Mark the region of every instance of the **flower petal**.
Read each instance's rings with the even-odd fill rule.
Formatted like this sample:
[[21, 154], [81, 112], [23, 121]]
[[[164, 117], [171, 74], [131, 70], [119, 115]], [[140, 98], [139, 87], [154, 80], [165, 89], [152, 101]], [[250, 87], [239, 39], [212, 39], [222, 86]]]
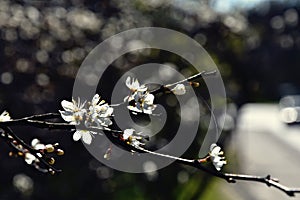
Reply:
[[136, 78], [135, 81], [134, 79], [131, 86], [132, 87], [130, 88], [135, 90], [139, 88], [140, 86], [139, 82]]
[[61, 102], [61, 104], [65, 111], [69, 111], [70, 112], [74, 111], [75, 107], [75, 105], [71, 102], [64, 100]]
[[36, 144], [34, 147], [34, 149], [39, 150], [45, 149], [45, 145], [43, 144]]
[[131, 106], [127, 106], [128, 109], [132, 111], [141, 113], [142, 111], [137, 108], [138, 107]]
[[40, 143], [39, 139], [35, 138], [31, 141], [31, 146], [33, 146], [33, 147]]
[[65, 121], [70, 122], [75, 121], [75, 119], [73, 115], [73, 113], [71, 113], [68, 111], [59, 111], [61, 115], [61, 116]]
[[75, 131], [73, 135], [73, 140], [76, 141], [80, 140], [82, 136], [82, 131], [80, 130], [76, 131]]
[[132, 134], [136, 131], [133, 129], [125, 129], [123, 135], [123, 139], [126, 140], [132, 135], [134, 135]]
[[215, 146], [211, 152], [211, 155], [214, 156], [219, 156], [220, 150], [221, 152], [221, 147], [217, 146]]
[[213, 143], [213, 145], [212, 143], [210, 147], [210, 151], [211, 153], [216, 146], [217, 148], [217, 144]]
[[127, 77], [126, 82], [126, 86], [131, 89], [131, 84], [132, 86], [131, 81], [131, 77]]
[[30, 165], [31, 165], [36, 158], [35, 156], [30, 153], [26, 153], [24, 159], [25, 157], [25, 162]]
[[146, 103], [149, 105], [150, 103], [150, 105], [153, 104], [154, 99], [154, 95], [152, 94], [147, 94], [144, 101]]
[[96, 105], [99, 101], [100, 100], [100, 96], [97, 94], [95, 94], [92, 100], [92, 105]]
[[177, 84], [171, 91], [176, 95], [184, 95], [186, 93], [186, 89], [184, 85], [182, 84]]
[[144, 85], [141, 85], [141, 87], [140, 85], [138, 89], [137, 87], [137, 91], [141, 92], [145, 92], [149, 89]]
[[8, 112], [6, 111], [4, 111], [0, 116], [0, 122], [10, 121], [11, 119], [11, 118]]
[[146, 114], [147, 114], [151, 115], [152, 113], [152, 109], [145, 109], [142, 111]]
[[90, 145], [92, 141], [92, 137], [89, 131], [85, 131], [82, 135], [82, 139], [86, 144]]
[[112, 116], [113, 112], [114, 109], [112, 107], [108, 107], [108, 108], [106, 112], [107, 117], [108, 116]]

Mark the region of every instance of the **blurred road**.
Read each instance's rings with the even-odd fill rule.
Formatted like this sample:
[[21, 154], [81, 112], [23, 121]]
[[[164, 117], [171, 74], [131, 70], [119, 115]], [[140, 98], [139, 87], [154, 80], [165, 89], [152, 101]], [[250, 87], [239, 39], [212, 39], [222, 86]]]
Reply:
[[[237, 157], [239, 165], [239, 173], [243, 173], [264, 176], [269, 174], [273, 177], [278, 178], [282, 184], [291, 187], [300, 187], [300, 126], [296, 126], [290, 127], [281, 122], [279, 118], [278, 104], [247, 104], [240, 110], [237, 124], [237, 128], [232, 141], [232, 145]], [[232, 184], [232, 185], [224, 183], [227, 193], [232, 193], [240, 199], [249, 200], [270, 200], [300, 199], [300, 194], [296, 194], [296, 197], [291, 198], [281, 191], [272, 187], [270, 188], [260, 183], [254, 183], [241, 181], [236, 184]]]

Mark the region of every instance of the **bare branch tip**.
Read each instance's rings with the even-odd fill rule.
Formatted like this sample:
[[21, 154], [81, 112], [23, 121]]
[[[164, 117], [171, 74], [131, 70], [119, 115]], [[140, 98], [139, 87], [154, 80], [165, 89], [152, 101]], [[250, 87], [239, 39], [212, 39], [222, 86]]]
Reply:
[[217, 74], [217, 70], [214, 70], [210, 71], [206, 71], [208, 72], [204, 71], [203, 76], [209, 76], [216, 75]]

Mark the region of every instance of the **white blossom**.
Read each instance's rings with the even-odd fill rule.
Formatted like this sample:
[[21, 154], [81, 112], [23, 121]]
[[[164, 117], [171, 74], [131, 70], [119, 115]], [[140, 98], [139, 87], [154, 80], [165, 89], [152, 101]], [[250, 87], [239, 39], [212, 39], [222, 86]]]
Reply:
[[0, 116], [0, 122], [10, 121], [11, 119], [11, 118], [8, 112], [6, 111], [4, 111]]
[[78, 130], [76, 131], [75, 131], [73, 135], [73, 139], [74, 141], [78, 141], [78, 140], [82, 139], [84, 143], [89, 144], [87, 145], [91, 144], [92, 140], [92, 134], [97, 134], [96, 132], [85, 130]]
[[227, 164], [227, 163], [224, 156], [223, 157], [224, 153], [225, 152], [221, 151], [221, 148], [214, 143], [210, 147], [210, 154], [209, 152], [210, 158], [213, 164], [218, 171], [220, 171], [223, 166], [223, 165]]
[[35, 162], [39, 162], [39, 160], [32, 154], [28, 152], [26, 153], [25, 154], [24, 159], [26, 163], [30, 165], [34, 163]]
[[92, 123], [96, 123], [99, 128], [106, 127], [112, 124], [112, 122], [110, 119], [113, 113], [113, 108], [111, 107], [103, 100], [100, 101], [100, 97], [97, 93], [93, 98], [90, 106], [89, 107], [87, 114], [88, 117], [86, 118]]
[[143, 137], [141, 135], [134, 133], [137, 132], [133, 129], [125, 129], [123, 132], [123, 136], [122, 136], [125, 141], [127, 141], [127, 145], [128, 144], [136, 148], [138, 148], [143, 145], [146, 145], [143, 142]]
[[186, 89], [184, 85], [182, 84], [177, 84], [171, 91], [176, 95], [184, 95], [186, 93]]
[[123, 132], [123, 139], [126, 140], [131, 136], [132, 136], [135, 131], [134, 129], [125, 129]]
[[133, 78], [131, 82], [131, 77], [128, 77], [126, 80], [126, 85], [130, 90], [134, 92], [138, 90], [141, 91], [146, 91], [147, 89], [148, 88], [144, 85], [140, 85], [139, 81], [138, 80]]
[[34, 139], [31, 141], [31, 145], [34, 149], [39, 150], [45, 149], [45, 145], [41, 143], [38, 139], [34, 138], [36, 139]]
[[[77, 125], [84, 124], [86, 128], [90, 128], [96, 126], [101, 129], [105, 127], [111, 126], [112, 122], [110, 118], [113, 114], [113, 108], [108, 105], [104, 100], [100, 100], [100, 96], [96, 93], [91, 101], [86, 103], [87, 102], [80, 103], [79, 97], [77, 103], [73, 98], [72, 102], [67, 101], [63, 100], [61, 104], [65, 111], [60, 111], [61, 115], [63, 119], [71, 124]], [[96, 132], [81, 129], [76, 131], [73, 135], [73, 141], [77, 141], [81, 139], [87, 144], [91, 144], [92, 140], [92, 135], [97, 134]]]
[[147, 114], [152, 114], [153, 111], [156, 107], [157, 106], [153, 104], [154, 100], [154, 95], [149, 93], [148, 88], [144, 85], [140, 85], [137, 79], [133, 79], [131, 83], [131, 77], [128, 77], [126, 81], [126, 85], [130, 90], [130, 95], [126, 97], [125, 97], [124, 101], [126, 101], [130, 104], [126, 107], [130, 110], [135, 112], [139, 112]]
[[84, 109], [86, 102], [81, 103], [80, 100], [80, 98], [78, 98], [78, 102], [76, 102], [73, 98], [72, 102], [71, 102], [64, 100], [61, 103], [61, 104], [64, 109], [64, 111], [59, 111], [63, 119], [71, 124], [75, 125], [79, 125], [82, 120], [83, 122], [83, 118], [86, 112], [86, 109]]

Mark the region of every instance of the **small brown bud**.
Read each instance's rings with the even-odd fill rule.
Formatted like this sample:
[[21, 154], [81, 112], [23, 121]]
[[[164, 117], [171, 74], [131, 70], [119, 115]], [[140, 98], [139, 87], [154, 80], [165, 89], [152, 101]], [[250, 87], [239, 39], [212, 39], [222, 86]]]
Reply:
[[46, 151], [49, 153], [55, 152], [54, 151], [55, 149], [53, 145], [49, 144], [48, 143], [45, 147]]
[[200, 83], [199, 85], [199, 82], [189, 82], [189, 84], [193, 87], [199, 87]]
[[55, 159], [51, 157], [48, 161], [49, 164], [52, 165], [55, 163]]
[[56, 151], [57, 155], [61, 156], [64, 155], [64, 151], [61, 149], [57, 149]]
[[55, 173], [55, 171], [50, 168], [49, 170], [48, 170], [51, 175], [54, 175]]
[[55, 147], [59, 146], [59, 143], [56, 143], [52, 145]]
[[22, 152], [18, 152], [18, 156], [23, 156], [24, 154]]

